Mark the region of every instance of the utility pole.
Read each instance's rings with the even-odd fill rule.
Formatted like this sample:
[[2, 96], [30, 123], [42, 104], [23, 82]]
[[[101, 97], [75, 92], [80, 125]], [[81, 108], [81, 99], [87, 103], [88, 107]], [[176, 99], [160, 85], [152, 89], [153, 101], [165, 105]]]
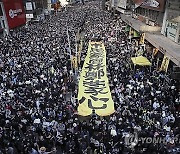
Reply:
[[[76, 36], [77, 34], [75, 32], [74, 36], [75, 34], [75, 43], [76, 52], [75, 57], [76, 55], [76, 60], [78, 60], [78, 57], [77, 59], [78, 55], [78, 46], [77, 45], [79, 38], [76, 38], [79, 36]], [[76, 72], [78, 67], [73, 69], [75, 69], [75, 75], [78, 73]], [[79, 34], [78, 33], [78, 35], [79, 35]], [[77, 62], [76, 61], [76, 63], [77, 63]]]

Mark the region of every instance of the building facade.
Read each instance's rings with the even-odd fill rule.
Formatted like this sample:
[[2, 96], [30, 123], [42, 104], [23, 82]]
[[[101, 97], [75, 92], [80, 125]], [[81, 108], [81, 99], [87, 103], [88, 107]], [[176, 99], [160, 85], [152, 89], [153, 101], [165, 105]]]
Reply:
[[[149, 42], [154, 48], [158, 49], [160, 53], [169, 57], [172, 62], [176, 65], [180, 67], [180, 45], [178, 44], [180, 39], [179, 37], [180, 27], [179, 29], [180, 15], [180, 1], [178, 0], [131, 0], [131, 2], [125, 1], [128, 3], [121, 5], [121, 8], [125, 11], [119, 11], [118, 6], [115, 6], [116, 10], [120, 12], [121, 19], [128, 24], [131, 28], [135, 30], [141, 34], [145, 33], [145, 40]], [[116, 0], [120, 2], [122, 1], [120, 0]], [[129, 6], [127, 7], [122, 8], [124, 7], [123, 6]], [[118, 4], [119, 2], [115, 3]]]

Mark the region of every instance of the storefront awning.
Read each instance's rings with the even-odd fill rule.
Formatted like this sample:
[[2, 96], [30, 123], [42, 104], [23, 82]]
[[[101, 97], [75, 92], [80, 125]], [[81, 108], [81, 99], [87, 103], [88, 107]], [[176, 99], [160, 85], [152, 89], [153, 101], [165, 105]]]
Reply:
[[151, 64], [149, 60], [145, 57], [141, 56], [137, 57], [132, 57], [131, 59], [134, 65], [146, 66], [150, 66]]

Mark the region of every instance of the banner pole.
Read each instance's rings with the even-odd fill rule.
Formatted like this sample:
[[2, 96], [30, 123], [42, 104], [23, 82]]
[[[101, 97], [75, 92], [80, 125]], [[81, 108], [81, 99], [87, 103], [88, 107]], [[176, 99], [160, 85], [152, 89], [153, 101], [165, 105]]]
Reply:
[[[69, 52], [71, 64], [71, 71], [72, 69], [72, 62], [71, 59], [72, 61], [71, 48], [69, 35], [69, 31], [68, 33], [69, 29], [68, 31], [67, 21], [66, 23], [67, 29], [67, 36], [69, 48]], [[73, 75], [73, 70], [72, 73]]]
[[[75, 40], [76, 44], [75, 42], [76, 48], [76, 59], [78, 60], [77, 54], [78, 56], [78, 50], [77, 45], [79, 38], [78, 39], [75, 33]], [[78, 68], [78, 65], [76, 69], [75, 67], [75, 74], [77, 74], [76, 70], [77, 72]], [[79, 29], [78, 31], [78, 36], [79, 34]]]

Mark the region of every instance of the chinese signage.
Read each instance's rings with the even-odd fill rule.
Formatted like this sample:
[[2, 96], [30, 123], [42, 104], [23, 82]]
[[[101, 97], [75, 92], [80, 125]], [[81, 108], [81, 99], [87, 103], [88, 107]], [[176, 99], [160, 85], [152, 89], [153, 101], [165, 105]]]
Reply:
[[89, 45], [87, 54], [83, 67], [79, 83], [79, 87], [78, 100], [79, 104], [78, 109], [78, 114], [82, 116], [86, 116], [90, 115], [95, 112], [97, 115], [102, 116], [107, 116], [113, 113], [114, 113], [114, 103], [112, 99], [109, 87], [108, 80], [106, 72], [106, 53], [105, 48], [103, 43], [99, 42], [90, 42]]
[[10, 29], [14, 28], [23, 24], [25, 24], [26, 20], [25, 18], [25, 14], [24, 12], [22, 0], [13, 0], [15, 1], [7, 0], [3, 0], [3, 2], [4, 6], [7, 19], [8, 23]]
[[178, 23], [167, 21], [165, 33], [168, 38], [174, 41], [176, 41], [177, 32], [179, 27], [178, 28], [179, 24]]
[[154, 48], [153, 51], [153, 56], [154, 56], [158, 53], [159, 49], [158, 48]]

